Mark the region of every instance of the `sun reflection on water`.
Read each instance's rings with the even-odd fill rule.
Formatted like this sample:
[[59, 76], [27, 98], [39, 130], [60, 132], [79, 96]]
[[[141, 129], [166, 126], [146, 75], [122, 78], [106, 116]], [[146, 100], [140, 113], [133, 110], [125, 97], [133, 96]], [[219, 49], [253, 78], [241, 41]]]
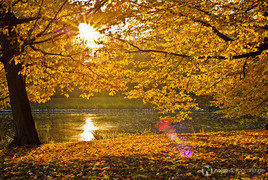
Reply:
[[83, 133], [81, 135], [81, 140], [86, 141], [90, 141], [94, 139], [94, 131], [98, 129], [97, 128], [93, 123], [91, 118], [89, 116], [86, 120], [85, 125], [83, 127]]

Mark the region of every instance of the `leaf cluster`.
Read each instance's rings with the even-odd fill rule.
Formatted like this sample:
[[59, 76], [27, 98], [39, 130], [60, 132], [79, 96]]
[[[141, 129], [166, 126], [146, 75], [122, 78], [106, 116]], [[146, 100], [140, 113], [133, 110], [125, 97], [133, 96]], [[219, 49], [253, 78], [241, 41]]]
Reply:
[[[131, 13], [121, 13], [126, 19], [124, 28], [119, 28], [109, 35], [112, 45], [117, 44], [117, 52], [123, 54], [128, 61], [128, 66], [133, 70], [130, 76], [131, 82], [136, 85], [127, 95], [131, 98], [141, 98], [156, 105], [163, 113], [178, 110], [182, 113], [177, 119], [187, 118], [187, 112], [197, 106], [194, 96], [211, 96], [215, 99], [210, 104], [219, 107], [229, 117], [242, 117], [247, 115], [267, 117], [267, 99], [268, 95], [267, 80], [267, 52], [268, 48], [267, 23], [267, 2], [259, 1], [211, 1], [207, 0], [199, 1], [194, 0], [188, 1], [155, 1], [145, 0], [143, 1], [117, 1], [117, 5], [125, 9], [132, 8]], [[108, 43], [107, 48], [111, 48]]]

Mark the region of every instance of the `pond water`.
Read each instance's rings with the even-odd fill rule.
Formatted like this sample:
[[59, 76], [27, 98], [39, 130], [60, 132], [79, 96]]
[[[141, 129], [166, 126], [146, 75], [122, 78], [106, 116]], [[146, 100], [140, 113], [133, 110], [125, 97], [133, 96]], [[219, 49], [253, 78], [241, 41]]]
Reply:
[[[54, 142], [92, 141], [96, 135], [101, 133], [113, 135], [113, 132], [136, 133], [146, 133], [150, 132], [159, 133], [154, 126], [158, 122], [160, 117], [158, 113], [152, 110], [97, 110], [75, 111], [59, 111], [47, 113], [48, 112], [36, 112], [33, 114], [40, 139], [43, 143]], [[242, 124], [234, 119], [223, 119], [219, 117], [219, 115], [212, 112], [194, 112], [191, 114], [192, 120], [185, 120], [172, 125], [178, 133], [208, 132], [255, 129], [263, 128], [266, 124], [266, 120], [262, 119], [256, 122], [246, 122]], [[11, 139], [12, 133], [4, 131], [8, 130], [6, 123], [3, 121], [8, 121], [12, 118], [10, 113], [2, 114], [0, 116], [0, 139]]]

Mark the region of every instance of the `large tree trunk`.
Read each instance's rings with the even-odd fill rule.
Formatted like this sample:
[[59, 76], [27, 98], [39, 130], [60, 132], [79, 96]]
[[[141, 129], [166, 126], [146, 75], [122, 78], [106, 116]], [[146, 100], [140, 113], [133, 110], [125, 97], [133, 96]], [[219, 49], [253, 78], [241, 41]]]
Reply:
[[21, 69], [21, 65], [20, 64], [16, 64], [14, 63], [16, 62], [12, 61], [9, 63], [5, 63], [4, 65], [6, 73], [6, 77], [8, 85], [9, 90], [9, 94], [12, 111], [15, 129], [15, 135], [14, 139], [11, 144], [11, 146], [28, 145], [34, 145], [41, 144], [36, 130], [34, 121], [33, 119], [31, 110], [30, 105], [26, 91], [25, 82], [23, 76], [19, 74], [19, 73]]

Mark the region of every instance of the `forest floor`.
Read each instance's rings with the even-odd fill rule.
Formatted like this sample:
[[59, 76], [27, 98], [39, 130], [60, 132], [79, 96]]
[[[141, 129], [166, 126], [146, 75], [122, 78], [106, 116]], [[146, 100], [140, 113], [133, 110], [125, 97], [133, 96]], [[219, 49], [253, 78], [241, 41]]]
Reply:
[[0, 179], [106, 179], [268, 179], [268, 130], [249, 130], [247, 131], [236, 131], [209, 133], [183, 134], [178, 134], [176, 141], [171, 140], [166, 134], [155, 135], [129, 136], [111, 139], [97, 140], [87, 142], [44, 144], [40, 146], [26, 147], [5, 148], [0, 150]]

